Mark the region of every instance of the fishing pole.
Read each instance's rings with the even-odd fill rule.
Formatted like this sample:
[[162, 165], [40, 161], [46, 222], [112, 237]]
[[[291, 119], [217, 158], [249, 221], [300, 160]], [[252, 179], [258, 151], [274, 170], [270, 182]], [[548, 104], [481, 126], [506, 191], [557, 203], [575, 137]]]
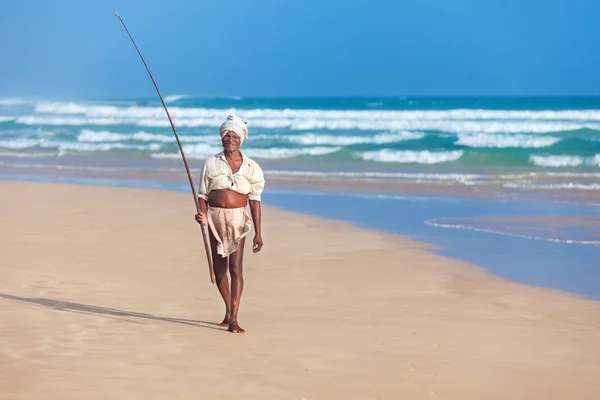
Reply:
[[[147, 71], [154, 85], [167, 116], [176, 139], [185, 167], [188, 177], [197, 212], [200, 213], [200, 207], [193, 182], [193, 181], [185, 155], [174, 124], [172, 120], [169, 112], [157, 85], [150, 71], [148, 66], [134, 40], [118, 12], [115, 12], [116, 17], [123, 27], [131, 40]], [[213, 265], [212, 255], [206, 231], [206, 225], [202, 223], [201, 227], [210, 274], [211, 282], [215, 284], [215, 277]]]

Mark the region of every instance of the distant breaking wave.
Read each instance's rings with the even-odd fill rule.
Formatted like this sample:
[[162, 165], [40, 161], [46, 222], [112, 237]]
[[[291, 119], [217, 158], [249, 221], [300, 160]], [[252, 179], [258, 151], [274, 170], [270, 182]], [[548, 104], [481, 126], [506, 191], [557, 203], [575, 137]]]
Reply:
[[531, 155], [530, 160], [534, 165], [542, 167], [575, 167], [584, 165], [593, 166], [600, 166], [600, 154], [597, 154], [593, 157], [587, 157], [567, 155]]
[[475, 231], [484, 233], [500, 235], [516, 237], [527, 239], [546, 241], [559, 243], [589, 245], [600, 245], [600, 241], [596, 240], [582, 240], [552, 237], [548, 236], [546, 237], [522, 234], [514, 232], [510, 232], [464, 224], [460, 224], [452, 221], [452, 219], [440, 218], [438, 219], [433, 219], [425, 221], [425, 224], [436, 227], [443, 228], [458, 229]]
[[455, 144], [460, 145], [477, 148], [539, 148], [551, 146], [559, 142], [562, 139], [553, 137], [545, 137], [526, 135], [489, 134], [478, 133], [476, 134], [460, 134]]
[[[329, 154], [340, 150], [340, 147], [316, 147], [312, 148], [281, 148], [259, 149], [247, 149], [243, 152], [248, 156], [253, 158], [272, 159], [283, 159], [301, 156], [316, 156]], [[194, 145], [182, 146], [187, 158], [196, 159], [204, 159], [221, 151], [220, 148], [202, 144]], [[182, 156], [178, 153], [155, 153], [150, 156], [156, 158], [164, 158], [177, 159]]]
[[175, 102], [182, 99], [190, 98], [193, 96], [185, 95], [168, 95], [164, 97], [165, 104], [166, 103], [170, 103]]
[[[397, 173], [410, 171], [470, 174], [485, 171], [499, 175], [506, 172], [555, 171], [559, 173], [576, 172], [577, 176], [546, 177], [540, 183], [527, 177], [485, 181], [498, 187], [508, 183], [549, 185], [571, 183], [574, 190], [596, 190], [597, 176], [584, 177], [580, 174], [600, 172], [600, 99], [549, 100], [525, 99], [477, 99], [469, 103], [463, 99], [338, 99], [317, 99], [205, 98], [176, 94], [165, 97], [186, 156], [195, 160], [201, 160], [222, 150], [218, 130], [226, 115], [234, 111], [248, 121], [250, 134], [243, 146], [244, 153], [253, 158], [268, 160], [267, 164], [279, 170], [290, 168], [305, 170], [315, 163], [317, 169], [332, 169]], [[164, 109], [156, 100], [136, 102], [132, 100], [81, 102], [26, 101], [19, 99], [0, 99], [0, 153], [15, 160], [27, 155], [39, 159], [39, 154], [66, 159], [77, 157], [83, 162], [110, 162], [114, 159], [122, 159], [124, 163], [169, 164], [169, 159], [179, 159], [180, 153]], [[413, 109], [423, 103], [425, 109]]]
[[[330, 119], [363, 119], [444, 120], [497, 120], [566, 121], [571, 120], [600, 122], [600, 110], [554, 110], [550, 111], [484, 110], [461, 109], [451, 110], [326, 110], [292, 109], [281, 110], [271, 109], [244, 109], [246, 110], [235, 110], [248, 119], [272, 118]], [[111, 113], [116, 116], [131, 117], [145, 117], [164, 113], [164, 109], [160, 107], [130, 107], [102, 106], [77, 103], [41, 103], [36, 105], [34, 112], [44, 114], [79, 114], [91, 117], [102, 116]], [[234, 109], [191, 108], [171, 107], [169, 111], [186, 118], [203, 118], [217, 116], [221, 117]], [[175, 95], [171, 101], [186, 98], [181, 95]]]
[[458, 160], [463, 155], [464, 151], [453, 151], [433, 152], [425, 150], [426, 151], [393, 151], [385, 149], [377, 151], [358, 153], [356, 154], [364, 160], [383, 162], [408, 163], [427, 164], [435, 164]]
[[[370, 118], [332, 120], [324, 119], [277, 118], [249, 120], [249, 126], [254, 128], [302, 130], [313, 130], [317, 129], [332, 130], [399, 131], [443, 131], [455, 133], [552, 133], [585, 129], [600, 130], [600, 123], [579, 122], [575, 121], [567, 122], [503, 122], [478, 120], [474, 121], [464, 120], [449, 120], [377, 119]], [[16, 124], [31, 125], [78, 126], [93, 125], [97, 126], [128, 125], [144, 127], [170, 128], [169, 120], [160, 116], [153, 119], [152, 116], [143, 117], [117, 116], [108, 113], [103, 116], [23, 116], [15, 119]], [[181, 118], [172, 111], [171, 115], [176, 117], [175, 122], [176, 127], [184, 128], [207, 127], [217, 128], [222, 122], [221, 117]]]
[[[249, 121], [249, 126], [253, 128], [301, 130], [347, 130], [414, 131], [434, 130], [457, 133], [545, 133], [571, 131], [585, 129], [600, 130], [600, 110], [555, 110], [551, 111], [483, 110], [460, 109], [450, 110], [328, 110], [294, 109], [248, 109], [238, 110], [234, 108], [219, 109], [215, 108], [170, 107], [170, 113], [179, 127], [218, 127], [225, 116], [231, 112], [237, 112]], [[162, 107], [156, 107], [97, 105], [78, 103], [40, 103], [35, 106], [35, 115], [25, 115], [18, 118], [15, 123], [30, 125], [131, 125], [151, 127], [170, 127]], [[174, 95], [171, 100], [183, 98]]]

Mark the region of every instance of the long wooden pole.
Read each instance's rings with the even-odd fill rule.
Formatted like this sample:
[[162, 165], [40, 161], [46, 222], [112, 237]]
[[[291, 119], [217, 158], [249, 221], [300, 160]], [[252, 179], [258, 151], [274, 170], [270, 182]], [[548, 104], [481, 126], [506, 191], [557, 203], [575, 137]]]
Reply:
[[[143, 63], [152, 81], [167, 115], [181, 153], [182, 157], [188, 177], [197, 212], [200, 213], [200, 207], [187, 161], [178, 136], [175, 127], [168, 110], [157, 85], [144, 59], [133, 38], [125, 25], [117, 11], [115, 15], [126, 31]], [[207, 227], [203, 223], [201, 227], [206, 254], [209, 267], [211, 282], [215, 284], [215, 277], [212, 258], [212, 255], [208, 238], [206, 233]]]

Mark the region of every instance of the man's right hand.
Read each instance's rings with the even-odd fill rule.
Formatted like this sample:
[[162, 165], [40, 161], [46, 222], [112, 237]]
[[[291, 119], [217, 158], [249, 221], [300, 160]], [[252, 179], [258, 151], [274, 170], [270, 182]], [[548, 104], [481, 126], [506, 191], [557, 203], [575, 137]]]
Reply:
[[205, 224], [206, 226], [206, 216], [203, 212], [199, 212], [201, 213], [195, 215], [195, 218], [198, 223], [204, 226]]

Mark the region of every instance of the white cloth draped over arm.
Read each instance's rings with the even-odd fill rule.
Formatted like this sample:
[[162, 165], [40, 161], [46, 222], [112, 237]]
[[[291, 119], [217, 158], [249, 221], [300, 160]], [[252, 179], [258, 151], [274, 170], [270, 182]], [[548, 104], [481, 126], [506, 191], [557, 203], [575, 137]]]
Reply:
[[209, 187], [209, 179], [207, 171], [208, 167], [206, 161], [201, 171], [199, 185], [198, 194], [198, 198], [205, 199], [203, 200], [208, 201]]
[[264, 189], [265, 184], [264, 173], [260, 167], [257, 163], [253, 163], [252, 167], [252, 172], [249, 179], [251, 186], [251, 190], [248, 195], [248, 199], [251, 200], [261, 201], [261, 196]]

